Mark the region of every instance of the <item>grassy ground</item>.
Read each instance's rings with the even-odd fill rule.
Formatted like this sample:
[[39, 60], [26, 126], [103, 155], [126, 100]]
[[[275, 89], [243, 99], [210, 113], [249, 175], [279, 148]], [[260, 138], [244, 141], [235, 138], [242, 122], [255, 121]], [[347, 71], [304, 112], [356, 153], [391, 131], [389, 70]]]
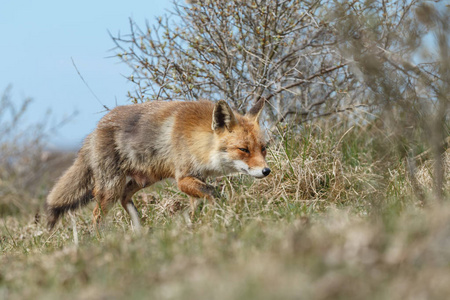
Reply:
[[[76, 227], [68, 216], [52, 234], [46, 230], [43, 223], [35, 220], [36, 205], [20, 212], [0, 216], [0, 299], [231, 299], [446, 299], [450, 293], [450, 208], [449, 202], [436, 203], [431, 195], [432, 162], [428, 161], [417, 165], [416, 178], [426, 197], [418, 198], [406, 172], [404, 160], [378, 155], [366, 144], [373, 141], [360, 136], [355, 129], [341, 131], [311, 127], [302, 132], [301, 139], [293, 137], [289, 131], [281, 132], [283, 139], [272, 143], [268, 161], [273, 171], [268, 179], [256, 180], [241, 176], [217, 179], [212, 182], [221, 192], [222, 196], [214, 205], [200, 202], [194, 215], [190, 215], [188, 200], [168, 181], [135, 196], [135, 202], [141, 214], [143, 231], [135, 235], [130, 229], [130, 220], [119, 204], [109, 214], [99, 235], [95, 233], [91, 224], [92, 205], [81, 210], [74, 216]], [[74, 227], [78, 238], [78, 246], [74, 241]], [[447, 172], [446, 191], [450, 190]], [[450, 159], [447, 151], [447, 170]]]

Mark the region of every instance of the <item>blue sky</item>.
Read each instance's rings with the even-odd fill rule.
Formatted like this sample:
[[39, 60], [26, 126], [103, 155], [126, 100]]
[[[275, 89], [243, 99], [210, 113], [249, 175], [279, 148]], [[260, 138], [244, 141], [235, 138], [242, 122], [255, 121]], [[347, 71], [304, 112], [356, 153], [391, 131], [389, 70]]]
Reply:
[[172, 6], [172, 0], [163, 0], [95, 1], [61, 1], [1, 0], [0, 5], [0, 35], [2, 40], [0, 50], [0, 93], [10, 84], [13, 86], [12, 95], [13, 100], [18, 101], [30, 96], [34, 100], [27, 115], [27, 122], [37, 122], [44, 119], [49, 108], [52, 112], [49, 123], [54, 125], [77, 110], [78, 114], [69, 123], [58, 129], [57, 135], [53, 135], [50, 140], [51, 147], [78, 148], [86, 135], [94, 129], [97, 122], [104, 114], [104, 110], [79, 77], [72, 63], [72, 57], [84, 78], [103, 104], [111, 108], [117, 105], [129, 104], [126, 95], [134, 86], [123, 77], [130, 74], [130, 69], [115, 58], [109, 58], [115, 53], [110, 51], [114, 45], [108, 34], [109, 30], [114, 36], [119, 32], [126, 35], [129, 31], [129, 21], [130, 17], [141, 26], [145, 26], [145, 19], [152, 23], [155, 17], [165, 14]]

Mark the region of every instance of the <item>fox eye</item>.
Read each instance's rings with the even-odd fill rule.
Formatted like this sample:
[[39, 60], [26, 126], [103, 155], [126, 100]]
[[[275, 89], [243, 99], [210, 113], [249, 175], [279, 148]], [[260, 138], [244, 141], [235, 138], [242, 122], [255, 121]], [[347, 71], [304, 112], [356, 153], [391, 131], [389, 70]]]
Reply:
[[262, 146], [261, 151], [264, 152], [266, 151], [266, 146]]
[[239, 150], [245, 153], [249, 154], [251, 152], [246, 148], [238, 148]]

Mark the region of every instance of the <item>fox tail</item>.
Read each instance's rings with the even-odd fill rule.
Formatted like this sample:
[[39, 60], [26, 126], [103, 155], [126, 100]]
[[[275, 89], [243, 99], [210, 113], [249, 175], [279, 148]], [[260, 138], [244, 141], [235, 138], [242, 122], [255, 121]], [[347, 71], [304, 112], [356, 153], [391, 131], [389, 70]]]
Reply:
[[67, 212], [74, 210], [89, 203], [94, 198], [93, 195], [94, 182], [92, 169], [88, 165], [81, 151], [73, 164], [62, 176], [57, 182], [49, 194], [45, 204], [45, 208], [47, 215], [48, 225], [49, 229], [53, 229], [59, 218]]

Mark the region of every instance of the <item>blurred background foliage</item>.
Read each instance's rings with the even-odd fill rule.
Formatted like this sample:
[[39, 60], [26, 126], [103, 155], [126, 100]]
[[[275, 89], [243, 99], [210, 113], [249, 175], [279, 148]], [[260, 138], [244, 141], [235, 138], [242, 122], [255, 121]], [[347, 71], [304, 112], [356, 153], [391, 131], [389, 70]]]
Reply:
[[[68, 165], [74, 157], [74, 153], [59, 151], [52, 151], [46, 150], [46, 144], [49, 134], [54, 134], [55, 128], [50, 127], [47, 121], [49, 116], [42, 116], [42, 122], [30, 124], [27, 120], [25, 114], [33, 100], [29, 97], [22, 100], [12, 98], [12, 86], [8, 86], [3, 92], [0, 101], [0, 216], [13, 215], [23, 212], [36, 212], [43, 203], [46, 196], [54, 181]], [[64, 120], [57, 125], [63, 125]]]

